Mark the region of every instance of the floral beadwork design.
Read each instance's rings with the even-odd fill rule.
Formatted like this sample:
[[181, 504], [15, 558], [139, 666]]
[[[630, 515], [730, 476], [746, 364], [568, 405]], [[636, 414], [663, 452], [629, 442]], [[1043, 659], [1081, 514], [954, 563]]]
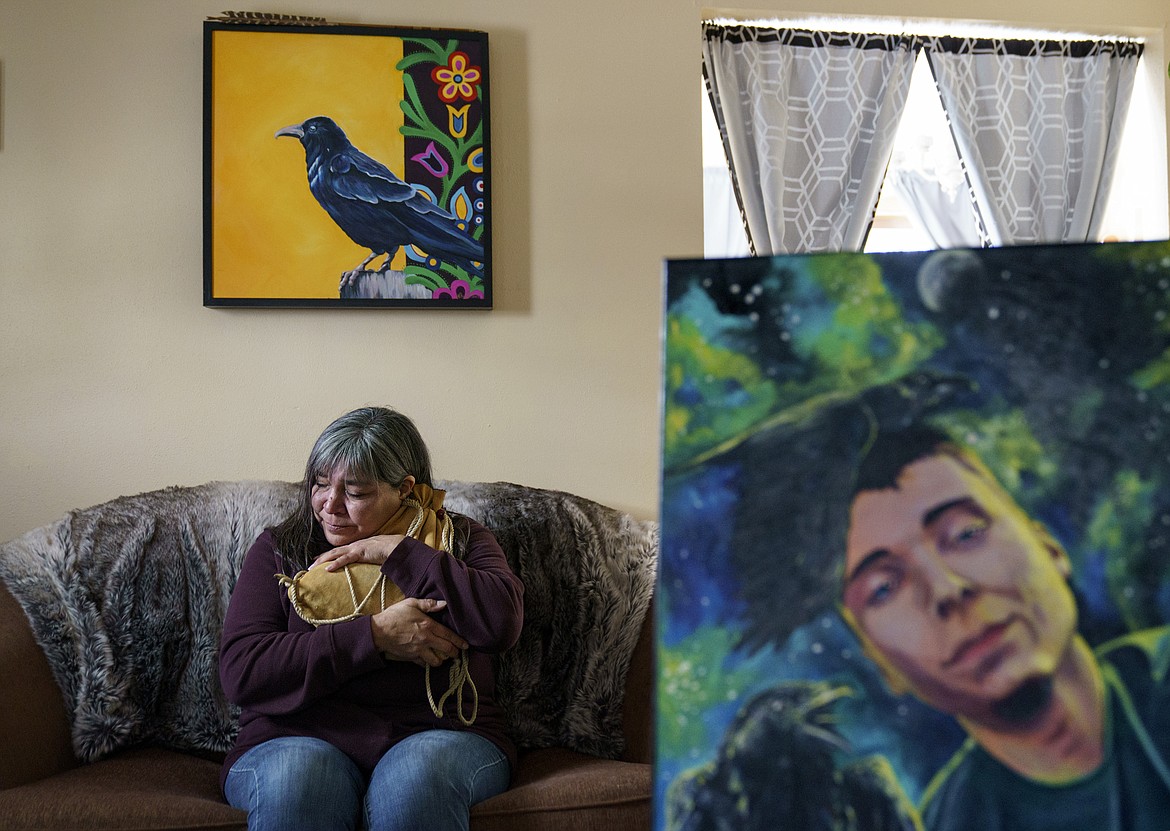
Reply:
[[467, 55], [461, 51], [456, 51], [451, 54], [449, 62], [446, 66], [437, 66], [431, 71], [431, 76], [435, 83], [439, 85], [439, 96], [442, 101], [451, 103], [457, 100], [474, 101], [478, 96], [478, 86], [483, 74], [478, 66], [472, 66]]
[[[485, 57], [475, 52], [482, 46], [468, 42], [405, 38], [403, 56], [397, 67], [402, 72], [404, 125], [401, 130], [406, 142], [407, 180], [429, 199], [457, 218], [458, 225], [475, 239], [485, 242], [488, 224], [485, 164], [486, 91], [482, 66]], [[406, 283], [429, 287], [435, 300], [484, 299], [486, 275], [441, 262], [412, 246], [407, 247]]]

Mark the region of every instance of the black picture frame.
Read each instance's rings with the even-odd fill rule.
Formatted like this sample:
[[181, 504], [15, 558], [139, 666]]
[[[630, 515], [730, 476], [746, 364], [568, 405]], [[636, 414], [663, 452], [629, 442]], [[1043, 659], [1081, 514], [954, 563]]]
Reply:
[[488, 33], [470, 30], [316, 23], [246, 22], [220, 19], [204, 21], [204, 305], [210, 307], [263, 307], [491, 309], [492, 303]]

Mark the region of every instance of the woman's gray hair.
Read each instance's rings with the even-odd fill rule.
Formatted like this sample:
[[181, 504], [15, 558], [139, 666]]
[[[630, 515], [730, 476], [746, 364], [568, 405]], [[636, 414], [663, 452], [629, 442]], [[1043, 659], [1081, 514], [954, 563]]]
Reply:
[[310, 488], [316, 477], [342, 470], [397, 487], [410, 475], [419, 483], [432, 484], [431, 464], [428, 449], [413, 422], [405, 415], [387, 407], [364, 407], [344, 414], [329, 425], [316, 440], [306, 465], [305, 482]]
[[324, 536], [313, 514], [311, 499], [313, 486], [318, 477], [340, 471], [399, 487], [408, 476], [413, 476], [416, 483], [433, 485], [429, 451], [414, 423], [406, 415], [387, 407], [363, 407], [349, 412], [334, 420], [318, 437], [310, 453], [301, 485], [301, 499], [294, 512], [274, 529], [276, 545], [281, 554], [298, 569], [307, 568], [324, 542]]

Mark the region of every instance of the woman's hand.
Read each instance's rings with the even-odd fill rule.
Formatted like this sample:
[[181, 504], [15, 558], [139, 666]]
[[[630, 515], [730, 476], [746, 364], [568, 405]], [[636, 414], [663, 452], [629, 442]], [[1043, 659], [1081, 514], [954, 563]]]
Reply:
[[386, 659], [412, 662], [421, 666], [437, 667], [469, 646], [467, 642], [445, 626], [430, 617], [429, 613], [441, 610], [446, 606], [446, 601], [415, 598], [407, 598], [370, 617], [375, 645]]
[[357, 563], [367, 563], [381, 566], [389, 557], [405, 537], [401, 535], [380, 535], [366, 538], [330, 550], [318, 556], [310, 566], [312, 568], [322, 565], [330, 572], [336, 571], [347, 565]]

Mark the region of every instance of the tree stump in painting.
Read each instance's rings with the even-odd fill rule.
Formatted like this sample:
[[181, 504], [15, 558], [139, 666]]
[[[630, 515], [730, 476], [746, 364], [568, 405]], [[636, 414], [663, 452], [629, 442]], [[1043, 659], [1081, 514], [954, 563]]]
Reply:
[[405, 282], [406, 274], [400, 271], [389, 270], [385, 271], [364, 271], [353, 284], [342, 287], [340, 291], [340, 299], [430, 299], [432, 295], [431, 289], [422, 285], [409, 285]]

